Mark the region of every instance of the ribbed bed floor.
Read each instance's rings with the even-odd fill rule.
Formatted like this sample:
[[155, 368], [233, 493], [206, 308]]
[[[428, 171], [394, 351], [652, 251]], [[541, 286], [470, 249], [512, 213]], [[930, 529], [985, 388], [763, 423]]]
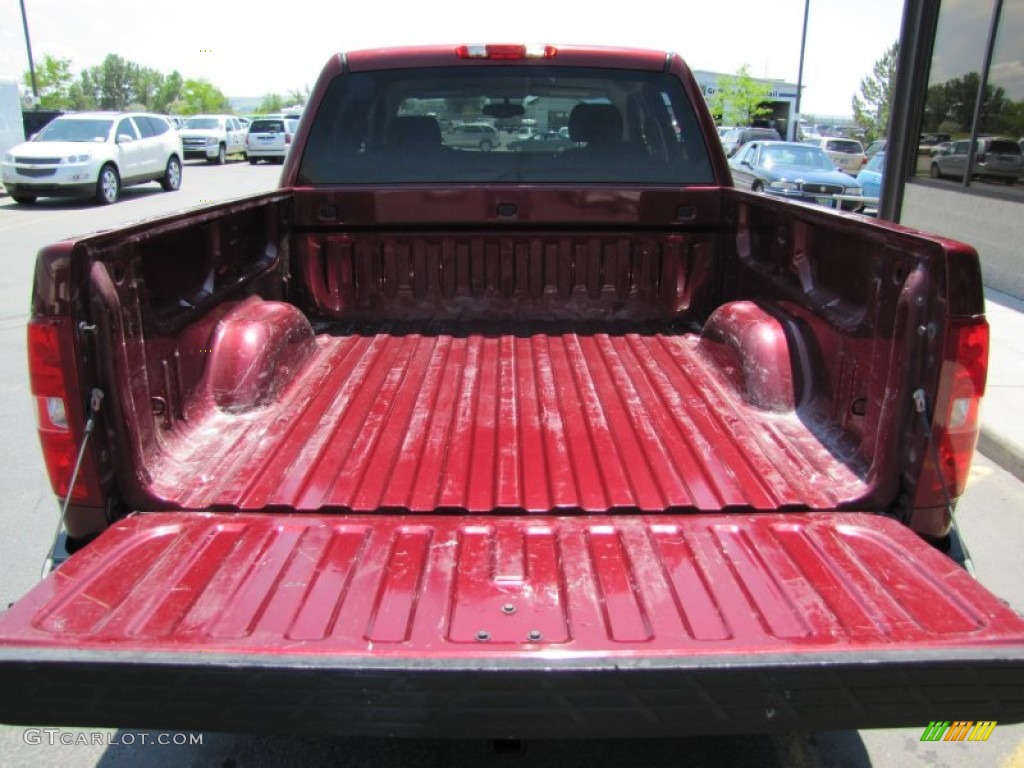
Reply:
[[363, 335], [318, 337], [319, 353], [272, 405], [239, 415], [212, 409], [191, 419], [166, 446], [161, 460], [151, 468], [154, 493], [185, 508], [266, 508], [436, 511], [636, 511], [811, 508], [828, 510], [865, 492], [864, 480], [832, 453], [794, 413], [774, 414], [749, 406], [719, 377], [709, 376], [694, 335], [570, 334], [529, 336]]

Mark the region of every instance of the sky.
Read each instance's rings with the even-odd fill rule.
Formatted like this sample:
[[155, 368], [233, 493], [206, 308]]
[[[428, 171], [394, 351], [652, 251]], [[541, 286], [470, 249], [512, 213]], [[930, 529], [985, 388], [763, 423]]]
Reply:
[[[173, 0], [165, 6], [146, 0], [24, 0], [35, 61], [48, 54], [71, 59], [73, 72], [99, 64], [109, 52], [167, 74], [176, 69], [186, 78], [206, 78], [229, 97], [258, 97], [312, 86], [325, 61], [335, 52], [396, 45], [513, 42], [611, 45], [669, 50], [679, 53], [693, 69], [733, 74], [746, 63], [754, 76], [797, 82], [805, 0], [630, 0], [624, 5], [548, 0], [519, 0], [484, 4], [462, 0], [371, 0], [361, 3], [314, 0], [227, 3], [204, 0]], [[851, 99], [874, 64], [899, 36], [903, 0], [809, 0], [802, 111], [806, 114], [836, 116], [852, 114]], [[28, 66], [19, 0], [0, 0], [0, 79], [19, 79]]]

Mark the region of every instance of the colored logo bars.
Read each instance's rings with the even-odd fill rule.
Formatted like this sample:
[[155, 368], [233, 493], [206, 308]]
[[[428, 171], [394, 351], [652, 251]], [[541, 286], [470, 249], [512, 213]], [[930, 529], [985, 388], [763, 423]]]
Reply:
[[993, 721], [936, 721], [931, 721], [925, 729], [920, 741], [987, 741], [998, 722]]

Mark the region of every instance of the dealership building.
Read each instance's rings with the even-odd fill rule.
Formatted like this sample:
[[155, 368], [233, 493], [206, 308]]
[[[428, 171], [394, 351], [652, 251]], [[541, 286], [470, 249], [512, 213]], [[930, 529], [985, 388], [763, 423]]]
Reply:
[[[772, 88], [765, 103], [771, 108], [771, 112], [762, 118], [779, 131], [784, 138], [793, 140], [796, 127], [796, 119], [797, 85], [779, 80], [769, 80], [754, 78], [757, 82], [765, 83]], [[719, 78], [731, 76], [724, 74], [701, 70], [693, 70], [693, 74], [706, 100], [717, 91], [719, 86]]]

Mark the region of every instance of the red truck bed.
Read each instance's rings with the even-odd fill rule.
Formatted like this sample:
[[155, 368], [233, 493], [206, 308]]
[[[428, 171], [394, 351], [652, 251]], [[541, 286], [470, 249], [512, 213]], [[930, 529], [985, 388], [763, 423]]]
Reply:
[[588, 512], [747, 509], [832, 509], [863, 494], [866, 485], [851, 465], [831, 451], [827, 438], [792, 412], [778, 413], [751, 406], [715, 371], [697, 334], [645, 334], [427, 335], [405, 332], [320, 337], [301, 374], [268, 405], [238, 414], [217, 406], [212, 395], [194, 407], [166, 447], [163, 463], [150, 465], [153, 492], [185, 508], [396, 510], [524, 511], [579, 510]]

